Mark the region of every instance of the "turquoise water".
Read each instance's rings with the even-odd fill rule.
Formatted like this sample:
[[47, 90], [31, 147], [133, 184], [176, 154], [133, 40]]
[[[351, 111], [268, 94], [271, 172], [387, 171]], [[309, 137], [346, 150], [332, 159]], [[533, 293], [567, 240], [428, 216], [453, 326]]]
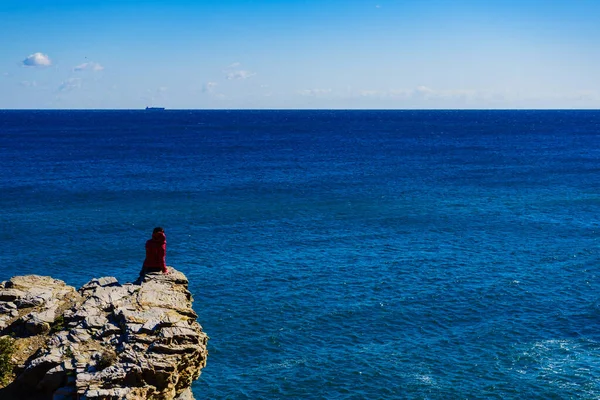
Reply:
[[167, 263], [187, 274], [201, 323], [210, 337], [208, 365], [192, 389], [198, 398], [449, 399], [600, 398], [599, 214], [600, 210], [600, 111], [166, 111], [158, 114], [139, 111], [0, 111], [0, 236], [3, 243], [1, 280], [17, 274], [47, 274], [78, 286], [99, 275], [115, 276], [123, 282], [135, 279], [144, 256], [144, 243], [155, 226], [164, 226], [168, 239]]

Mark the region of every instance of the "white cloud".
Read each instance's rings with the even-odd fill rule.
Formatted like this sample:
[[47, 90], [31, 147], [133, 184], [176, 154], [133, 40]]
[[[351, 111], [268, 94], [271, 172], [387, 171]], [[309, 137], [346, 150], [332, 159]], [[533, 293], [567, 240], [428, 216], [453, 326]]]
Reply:
[[415, 93], [421, 95], [427, 96], [428, 95], [432, 95], [436, 93], [435, 91], [425, 86], [419, 86], [415, 89]]
[[204, 93], [211, 93], [215, 90], [213, 89], [219, 84], [215, 82], [208, 82], [203, 86], [202, 91]]
[[371, 90], [362, 90], [358, 92], [358, 95], [361, 97], [384, 97], [387, 95], [387, 91]]
[[435, 90], [425, 86], [419, 86], [413, 89], [367, 90], [358, 91], [358, 97], [365, 97], [387, 99], [422, 100], [445, 100], [460, 99], [467, 100], [484, 97], [484, 94], [473, 90], [457, 89], [459, 90]]
[[162, 102], [166, 100], [165, 98], [167, 93], [169, 89], [165, 86], [162, 86], [155, 89], [147, 89], [145, 95], [140, 98], [145, 101], [150, 105], [155, 105], [155, 102]]
[[20, 85], [24, 87], [35, 87], [37, 86], [37, 82], [35, 81], [29, 81], [25, 80], [20, 82]]
[[245, 80], [257, 74], [240, 68], [243, 65], [239, 62], [235, 62], [225, 67], [223, 71], [227, 80]]
[[228, 72], [226, 74], [226, 79], [229, 80], [240, 80], [247, 79], [257, 74], [244, 70], [236, 70], [238, 71], [234, 71]]
[[557, 104], [571, 104], [571, 106], [565, 106], [569, 108], [574, 106], [578, 107], [581, 103], [596, 103], [600, 98], [600, 93], [593, 90], [575, 90], [577, 91], [563, 92], [554, 92], [532, 93], [522, 94], [524, 93], [507, 93], [504, 97], [508, 100], [519, 100], [538, 103], [551, 102]]
[[94, 62], [88, 62], [81, 64], [73, 68], [73, 71], [80, 71], [87, 70], [96, 71], [100, 71], [104, 70], [104, 67], [98, 63]]
[[155, 89], [147, 89], [146, 92], [151, 95], [157, 95], [159, 96], [168, 91], [168, 88], [164, 86], [160, 86], [162, 87], [158, 87]]
[[58, 89], [61, 92], [67, 92], [72, 90], [81, 88], [81, 84], [82, 82], [81, 78], [70, 78], [62, 82]]
[[333, 91], [330, 89], [305, 89], [307, 90], [302, 90], [298, 92], [299, 94], [303, 96], [307, 96], [318, 97], [330, 94]]
[[591, 90], [581, 90], [583, 91], [578, 91], [569, 96], [569, 98], [575, 101], [593, 101], [598, 100], [598, 92]]
[[38, 52], [28, 56], [22, 63], [26, 66], [43, 67], [50, 66], [52, 63], [49, 57], [42, 53]]
[[487, 94], [471, 90], [465, 89], [443, 90], [435, 90], [424, 86], [420, 86], [415, 89], [412, 97], [428, 100], [451, 100], [470, 101], [488, 96]]

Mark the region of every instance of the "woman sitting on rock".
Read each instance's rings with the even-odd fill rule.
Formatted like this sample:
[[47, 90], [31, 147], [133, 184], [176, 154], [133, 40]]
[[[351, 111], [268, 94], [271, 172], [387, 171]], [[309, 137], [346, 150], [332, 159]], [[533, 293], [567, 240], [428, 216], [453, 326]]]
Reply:
[[140, 275], [150, 272], [162, 272], [165, 274], [169, 273], [166, 266], [166, 236], [163, 227], [156, 227], [153, 231], [152, 238], [147, 241], [145, 246], [146, 250], [146, 255]]

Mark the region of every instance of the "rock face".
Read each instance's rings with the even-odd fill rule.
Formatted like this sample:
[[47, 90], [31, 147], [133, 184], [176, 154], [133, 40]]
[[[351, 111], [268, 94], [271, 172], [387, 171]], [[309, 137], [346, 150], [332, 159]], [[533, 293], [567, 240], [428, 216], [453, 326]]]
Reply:
[[[187, 289], [188, 279], [181, 273], [171, 268], [168, 275], [151, 273], [133, 283], [121, 284], [111, 277], [93, 279], [77, 291], [61, 281], [35, 275], [15, 277], [0, 286], [0, 327], [3, 335], [10, 334], [16, 337], [17, 351], [14, 360], [16, 364], [16, 379], [5, 392], [35, 392], [38, 397], [56, 400], [80, 399], [193, 399], [190, 387], [206, 364], [208, 338], [196, 320], [197, 315], [192, 308], [192, 297]], [[0, 398], [6, 398], [0, 389]]]

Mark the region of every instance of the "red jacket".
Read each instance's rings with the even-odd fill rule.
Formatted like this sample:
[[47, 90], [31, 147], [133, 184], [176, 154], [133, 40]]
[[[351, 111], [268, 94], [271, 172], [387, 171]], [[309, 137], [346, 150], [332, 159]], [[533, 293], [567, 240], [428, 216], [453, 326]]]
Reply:
[[157, 232], [152, 235], [152, 239], [148, 240], [145, 245], [146, 251], [146, 257], [143, 264], [144, 269], [149, 270], [162, 270], [163, 272], [167, 272], [166, 263], [166, 237], [164, 232]]

